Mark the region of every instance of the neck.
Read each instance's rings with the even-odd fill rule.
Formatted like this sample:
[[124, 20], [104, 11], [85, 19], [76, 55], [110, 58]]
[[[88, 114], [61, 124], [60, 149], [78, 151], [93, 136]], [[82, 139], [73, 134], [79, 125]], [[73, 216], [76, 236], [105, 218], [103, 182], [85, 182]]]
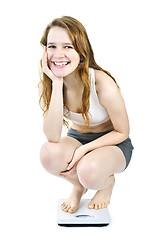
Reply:
[[64, 77], [64, 85], [65, 89], [70, 90], [77, 88], [79, 88], [83, 86], [81, 79], [79, 74], [75, 74], [75, 72], [72, 73], [68, 75], [69, 76]]

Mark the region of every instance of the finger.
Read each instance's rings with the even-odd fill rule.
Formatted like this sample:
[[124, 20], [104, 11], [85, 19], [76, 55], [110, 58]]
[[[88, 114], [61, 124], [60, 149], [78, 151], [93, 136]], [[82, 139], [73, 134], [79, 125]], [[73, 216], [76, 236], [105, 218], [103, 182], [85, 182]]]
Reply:
[[68, 165], [67, 170], [69, 170], [74, 166], [74, 162], [72, 162]]
[[45, 67], [47, 66], [47, 52], [44, 51], [43, 53], [42, 62], [42, 66]]
[[60, 172], [60, 176], [66, 176], [69, 171], [67, 170]]
[[69, 170], [78, 164], [78, 160], [73, 159], [68, 165], [67, 170]]
[[44, 46], [43, 53], [44, 56], [45, 54], [46, 52], [47, 54], [47, 48], [48, 47]]
[[62, 177], [66, 177], [67, 174], [65, 173], [60, 173], [59, 175]]
[[48, 66], [48, 61], [47, 52], [45, 52], [43, 53], [42, 62], [42, 70], [48, 77], [52, 77], [49, 75], [52, 75], [50, 70]]
[[62, 177], [66, 177], [66, 174], [62, 173], [58, 174]]
[[60, 175], [60, 176], [67, 177], [65, 176], [70, 175], [74, 173], [75, 171], [75, 169], [73, 167], [72, 169], [65, 171], [61, 172]]

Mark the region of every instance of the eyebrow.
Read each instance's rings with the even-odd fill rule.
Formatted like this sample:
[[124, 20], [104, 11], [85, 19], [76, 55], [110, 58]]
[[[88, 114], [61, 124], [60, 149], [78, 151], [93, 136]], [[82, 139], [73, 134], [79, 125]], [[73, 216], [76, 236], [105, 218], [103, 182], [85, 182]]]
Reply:
[[[48, 45], [57, 44], [53, 42], [50, 42], [46, 44]], [[74, 45], [71, 43], [63, 43], [63, 45]]]

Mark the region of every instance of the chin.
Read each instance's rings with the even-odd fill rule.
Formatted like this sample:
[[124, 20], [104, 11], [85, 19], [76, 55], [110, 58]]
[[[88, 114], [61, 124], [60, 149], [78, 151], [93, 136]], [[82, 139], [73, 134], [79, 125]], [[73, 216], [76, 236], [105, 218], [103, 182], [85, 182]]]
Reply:
[[55, 76], [60, 78], [65, 76], [65, 73], [59, 72], [60, 71], [55, 71], [55, 69], [53, 70], [52, 68], [51, 70]]
[[68, 74], [59, 73], [53, 72], [56, 77], [61, 78], [66, 77]]
[[54, 69], [55, 70], [51, 69], [53, 73], [55, 76], [60, 78], [65, 77], [69, 75], [75, 71], [70, 71], [58, 70], [58, 71]]

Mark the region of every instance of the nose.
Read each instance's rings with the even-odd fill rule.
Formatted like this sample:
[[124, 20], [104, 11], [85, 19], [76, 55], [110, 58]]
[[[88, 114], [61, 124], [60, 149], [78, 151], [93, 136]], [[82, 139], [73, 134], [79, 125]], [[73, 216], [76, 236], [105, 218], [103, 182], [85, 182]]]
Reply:
[[64, 49], [60, 48], [56, 48], [54, 53], [54, 57], [57, 58], [63, 58], [65, 56]]

